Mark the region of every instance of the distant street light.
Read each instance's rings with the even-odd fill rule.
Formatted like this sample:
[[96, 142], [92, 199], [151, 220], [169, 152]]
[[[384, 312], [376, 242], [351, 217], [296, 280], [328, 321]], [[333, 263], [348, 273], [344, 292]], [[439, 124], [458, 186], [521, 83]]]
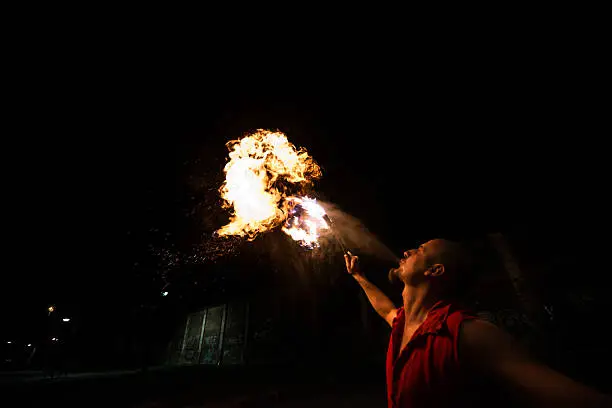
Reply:
[[26, 347], [30, 347], [33, 345], [30, 343], [26, 345], [28, 346]]
[[48, 312], [50, 313], [54, 312], [55, 309], [54, 306], [49, 306], [48, 308]]
[[58, 338], [53, 337], [51, 340], [54, 341], [58, 341]]
[[7, 344], [12, 344], [12, 342], [11, 341], [7, 341]]
[[71, 319], [69, 318], [63, 318], [62, 321], [65, 322], [70, 322]]
[[168, 291], [164, 291], [160, 294], [164, 297], [168, 295]]

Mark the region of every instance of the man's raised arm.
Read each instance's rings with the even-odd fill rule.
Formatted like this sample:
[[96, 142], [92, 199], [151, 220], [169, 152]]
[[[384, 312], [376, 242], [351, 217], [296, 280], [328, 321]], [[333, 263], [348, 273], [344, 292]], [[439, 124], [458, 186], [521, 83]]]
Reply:
[[346, 268], [350, 275], [357, 281], [364, 291], [373, 307], [380, 316], [391, 326], [393, 321], [397, 313], [397, 308], [389, 298], [377, 287], [368, 280], [360, 269], [358, 263], [358, 256], [345, 255]]

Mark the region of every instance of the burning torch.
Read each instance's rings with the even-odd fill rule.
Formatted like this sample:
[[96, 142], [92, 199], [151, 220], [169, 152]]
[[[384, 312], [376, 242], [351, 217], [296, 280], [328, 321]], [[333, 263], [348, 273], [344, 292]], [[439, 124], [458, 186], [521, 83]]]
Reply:
[[343, 252], [344, 253], [348, 255], [352, 255], [351, 253], [346, 247], [343, 242], [341, 238], [337, 233], [333, 223], [330, 217], [326, 214], [325, 213], [322, 217], [328, 225], [334, 236], [334, 237], [340, 246]]

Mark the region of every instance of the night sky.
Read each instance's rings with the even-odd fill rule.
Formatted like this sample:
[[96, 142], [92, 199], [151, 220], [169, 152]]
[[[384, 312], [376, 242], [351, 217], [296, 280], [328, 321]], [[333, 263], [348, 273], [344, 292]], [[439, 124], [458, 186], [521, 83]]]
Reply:
[[65, 304], [66, 309], [116, 313], [147, 291], [156, 291], [157, 277], [147, 278], [145, 265], [152, 263], [149, 245], [189, 247], [206, 231], [189, 213], [203, 196], [192, 189], [204, 185], [217, 188], [227, 152], [224, 143], [257, 128], [281, 129], [296, 146], [305, 147], [322, 167], [324, 176], [316, 186], [317, 192], [359, 219], [395, 251], [436, 236], [467, 237], [494, 231], [526, 229], [552, 236], [564, 232], [562, 245], [572, 249], [589, 240], [590, 231], [605, 232], [598, 210], [606, 189], [602, 140], [598, 138], [596, 119], [599, 110], [590, 97], [588, 79], [567, 81], [568, 72], [553, 65], [510, 64], [455, 68], [420, 66], [417, 71], [396, 67], [391, 72], [381, 67], [330, 67], [314, 63], [305, 67], [302, 61], [244, 61], [229, 68], [184, 69], [176, 65], [88, 59], [80, 65], [59, 64], [41, 73], [33, 66], [21, 72], [13, 85], [5, 126], [4, 167], [5, 232], [2, 305], [3, 333], [27, 332], [32, 323], [44, 318], [48, 303]]

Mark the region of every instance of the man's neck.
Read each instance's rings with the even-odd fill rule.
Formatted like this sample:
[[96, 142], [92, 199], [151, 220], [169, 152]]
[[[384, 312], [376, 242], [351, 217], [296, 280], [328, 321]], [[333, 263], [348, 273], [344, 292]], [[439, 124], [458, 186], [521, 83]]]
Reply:
[[436, 302], [430, 291], [428, 286], [419, 286], [415, 287], [407, 285], [406, 284], [402, 293], [405, 318], [405, 327], [412, 326], [421, 324], [427, 316], [427, 314]]

